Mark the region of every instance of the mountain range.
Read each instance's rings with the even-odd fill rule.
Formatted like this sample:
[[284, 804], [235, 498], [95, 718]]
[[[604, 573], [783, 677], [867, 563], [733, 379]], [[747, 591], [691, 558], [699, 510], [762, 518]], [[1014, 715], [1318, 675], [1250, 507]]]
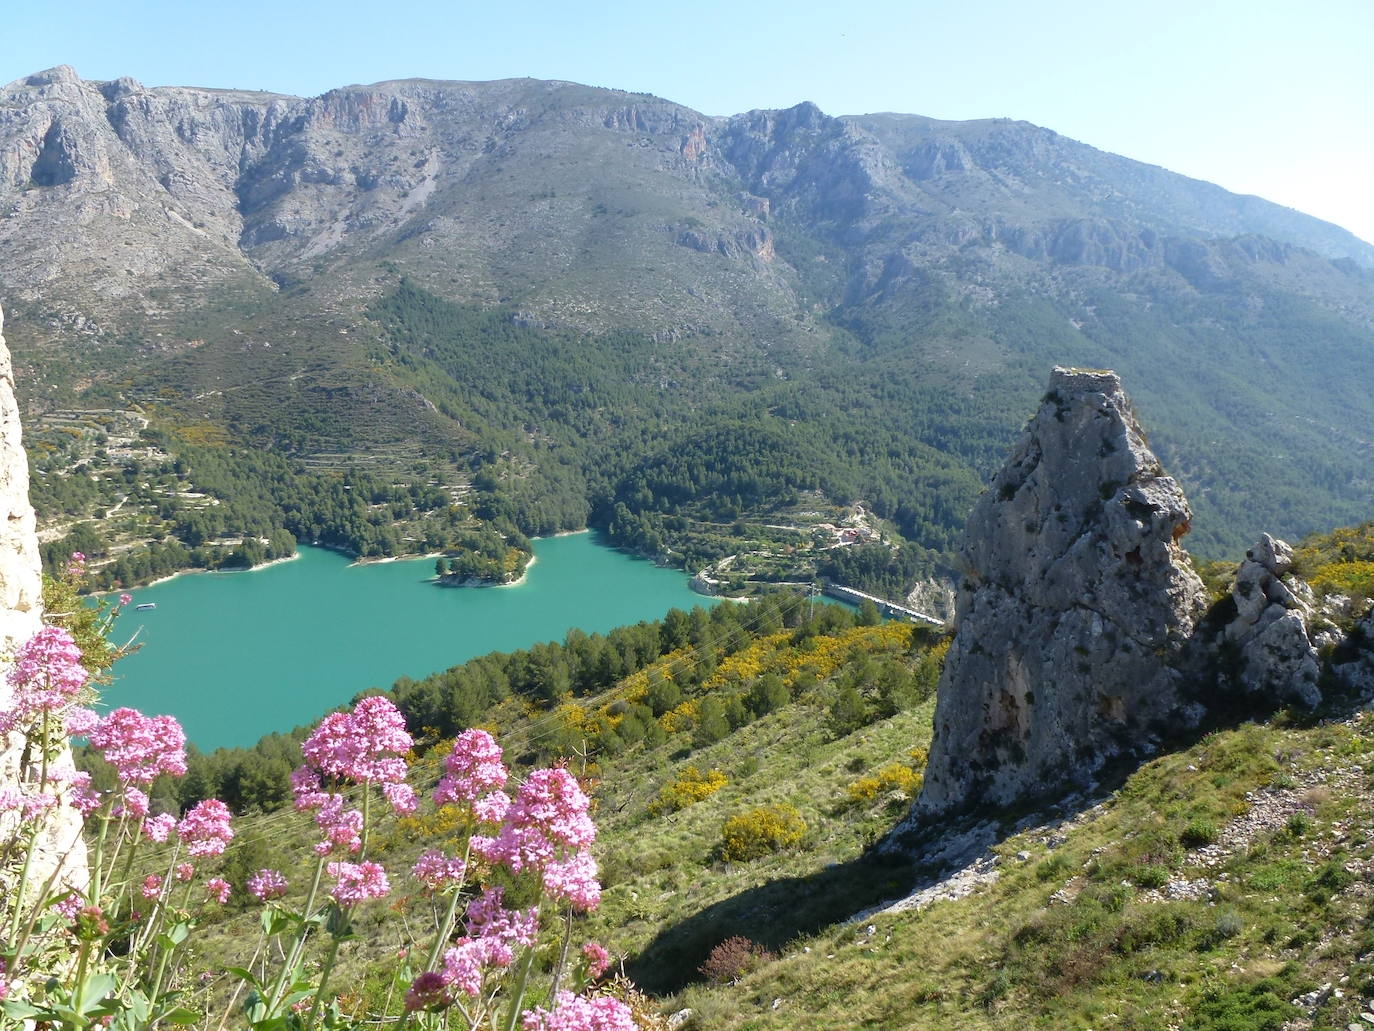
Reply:
[[[1264, 529], [1289, 536], [1368, 517], [1373, 499], [1374, 246], [1316, 218], [1112, 154], [1018, 120], [950, 122], [901, 113], [832, 118], [812, 104], [716, 118], [649, 95], [528, 79], [479, 83], [408, 80], [342, 88], [311, 99], [264, 93], [85, 81], [64, 65], [0, 89], [0, 293], [24, 402], [33, 411], [135, 404], [173, 434], [209, 425], [232, 443], [328, 467], [368, 462], [401, 479], [434, 475], [438, 455], [459, 478], [513, 499], [504, 510], [527, 533], [599, 522], [634, 543], [626, 518], [637, 518], [670, 549], [686, 520], [763, 519], [798, 496], [864, 503], [927, 553], [942, 555], [1053, 364], [1110, 367], [1123, 374], [1147, 423], [1171, 428], [1152, 443], [1194, 502], [1193, 549], [1212, 557], [1235, 553]], [[704, 511], [700, 497], [663, 500], [682, 484], [725, 491], [728, 510]]]

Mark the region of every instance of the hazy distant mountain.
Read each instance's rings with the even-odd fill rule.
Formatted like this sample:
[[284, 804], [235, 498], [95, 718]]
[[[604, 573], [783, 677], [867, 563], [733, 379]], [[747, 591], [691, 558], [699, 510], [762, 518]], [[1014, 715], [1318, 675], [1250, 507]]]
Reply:
[[[827, 433], [826, 405], [851, 407], [858, 386], [877, 421], [980, 475], [991, 465], [1053, 362], [1115, 366], [1153, 425], [1173, 427], [1162, 453], [1194, 455], [1180, 470], [1200, 510], [1203, 542], [1234, 544], [1262, 526], [1285, 533], [1368, 515], [1372, 504], [1370, 443], [1360, 429], [1374, 422], [1374, 248], [1330, 223], [1087, 146], [1021, 121], [944, 122], [900, 113], [834, 119], [810, 104], [715, 119], [651, 96], [534, 80], [464, 83], [411, 80], [339, 89], [312, 100], [262, 93], [87, 82], [62, 66], [0, 90], [0, 296], [31, 396], [157, 396], [169, 418], [212, 419], [261, 444], [306, 452], [385, 449], [401, 441], [472, 447], [485, 430], [435, 395], [431, 348], [407, 346], [364, 312], [405, 278], [436, 298], [501, 311], [523, 328], [598, 334], [632, 329], [646, 338], [642, 381], [682, 412], [781, 381], [808, 401], [789, 416]], [[637, 436], [637, 447], [671, 446], [672, 414], [658, 418], [662, 437]]]

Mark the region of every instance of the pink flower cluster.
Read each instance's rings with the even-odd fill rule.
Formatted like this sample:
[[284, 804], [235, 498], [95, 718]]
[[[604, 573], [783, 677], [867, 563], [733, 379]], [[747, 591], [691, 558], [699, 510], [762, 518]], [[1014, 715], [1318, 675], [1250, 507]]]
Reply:
[[205, 886], [208, 897], [214, 900], [221, 905], [225, 904], [229, 899], [232, 889], [228, 881], [219, 877], [207, 879]]
[[171, 716], [148, 717], [131, 708], [119, 708], [106, 715], [89, 734], [89, 741], [116, 770], [120, 780], [127, 784], [150, 784], [162, 773], [180, 776], [186, 773], [185, 736], [178, 722]]
[[551, 1011], [538, 1007], [522, 1014], [522, 1028], [526, 1031], [637, 1031], [631, 1010], [624, 1002], [609, 996], [577, 996], [562, 990], [558, 995], [555, 1008]]
[[327, 867], [328, 873], [337, 880], [335, 886], [329, 894], [340, 906], [349, 907], [369, 899], [385, 897], [390, 891], [389, 882], [382, 865], [368, 861], [359, 864], [340, 862], [330, 862]]
[[495, 838], [475, 834], [471, 840], [473, 853], [493, 863], [501, 864], [518, 873], [530, 866], [542, 874], [544, 888], [551, 896], [569, 901], [576, 910], [589, 911], [599, 905], [600, 895], [596, 864], [589, 850], [595, 838], [595, 827], [589, 815], [590, 801], [572, 775], [562, 767], [533, 771], [521, 786]]
[[587, 965], [587, 974], [590, 979], [599, 979], [611, 965], [611, 957], [607, 950], [597, 942], [590, 941], [583, 944], [582, 953]]
[[413, 745], [412, 738], [405, 729], [404, 717], [390, 700], [382, 696], [371, 696], [360, 701], [351, 712], [329, 714], [301, 747], [305, 760], [326, 780], [359, 783], [403, 783], [406, 773], [404, 756]]
[[[436, 804], [476, 804], [498, 793], [504, 804], [509, 801], [502, 791], [509, 777], [500, 746], [488, 732], [478, 729], [469, 729], [457, 736], [449, 755], [444, 758], [445, 773], [434, 790], [433, 797]], [[487, 820], [497, 822], [506, 815], [502, 811]], [[503, 811], [505, 805], [496, 803]]]
[[356, 852], [362, 846], [363, 814], [359, 809], [348, 807], [344, 794], [328, 789], [348, 784], [379, 785], [394, 811], [403, 814], [416, 810], [415, 791], [405, 781], [407, 769], [404, 757], [414, 743], [404, 727], [404, 718], [391, 701], [379, 695], [362, 699], [351, 712], [330, 714], [301, 746], [306, 762], [290, 775], [296, 810], [314, 812], [323, 838], [314, 847], [321, 857], [335, 851]]
[[440, 851], [430, 850], [420, 856], [412, 868], [411, 874], [427, 888], [433, 891], [440, 891], [452, 885], [462, 885], [467, 867], [461, 859], [450, 858]]
[[5, 787], [0, 789], [0, 813], [18, 813], [21, 822], [28, 823], [37, 822], [47, 813], [57, 806], [57, 798], [53, 793], [19, 788]]
[[20, 646], [6, 678], [13, 691], [9, 707], [0, 713], [0, 730], [7, 731], [27, 725], [46, 714], [57, 712], [75, 701], [89, 676], [81, 663], [81, 652], [68, 631], [58, 627], [44, 627]]
[[178, 835], [191, 857], [220, 856], [234, 836], [230, 811], [223, 801], [211, 798], [197, 803], [176, 826]]
[[260, 901], [266, 901], [284, 896], [288, 886], [287, 880], [284, 875], [277, 871], [269, 869], [262, 869], [248, 879], [247, 888], [249, 894]]
[[487, 888], [469, 903], [466, 915], [466, 923], [469, 936], [493, 939], [508, 944], [534, 946], [538, 934], [539, 924], [537, 906], [523, 911], [504, 908], [504, 889], [498, 886]]

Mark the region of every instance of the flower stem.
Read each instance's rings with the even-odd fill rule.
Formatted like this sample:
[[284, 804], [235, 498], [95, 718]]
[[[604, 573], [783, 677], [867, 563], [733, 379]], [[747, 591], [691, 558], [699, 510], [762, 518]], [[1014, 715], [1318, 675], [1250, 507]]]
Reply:
[[304, 1026], [307, 1031], [315, 1026], [315, 1019], [320, 1007], [328, 980], [332, 972], [333, 965], [342, 939], [333, 935], [329, 948], [322, 965], [319, 983], [316, 990], [310, 1011]]
[[274, 1015], [276, 1009], [285, 993], [287, 978], [298, 962], [310, 931], [309, 921], [321, 880], [325, 864], [325, 857], [319, 856], [313, 880], [302, 915], [302, 925], [288, 959], [284, 964], [273, 987], [268, 1003], [268, 1016]]

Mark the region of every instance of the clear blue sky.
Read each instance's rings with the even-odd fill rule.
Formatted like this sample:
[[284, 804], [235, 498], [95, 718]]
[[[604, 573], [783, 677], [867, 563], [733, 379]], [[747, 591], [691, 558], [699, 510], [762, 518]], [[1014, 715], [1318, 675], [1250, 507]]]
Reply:
[[414, 0], [390, 3], [350, 0], [65, 0], [8, 5], [0, 23], [0, 83], [64, 62], [90, 80], [129, 75], [147, 84], [258, 88], [309, 96], [343, 85], [417, 76], [474, 80], [530, 75], [654, 93], [713, 115], [813, 101], [833, 115], [898, 110], [952, 119], [1003, 116], [1024, 119], [1103, 148], [1298, 208], [1374, 239], [1374, 0], [945, 0], [888, 0], [809, 4], [776, 0], [648, 0], [572, 3], [565, 0]]

